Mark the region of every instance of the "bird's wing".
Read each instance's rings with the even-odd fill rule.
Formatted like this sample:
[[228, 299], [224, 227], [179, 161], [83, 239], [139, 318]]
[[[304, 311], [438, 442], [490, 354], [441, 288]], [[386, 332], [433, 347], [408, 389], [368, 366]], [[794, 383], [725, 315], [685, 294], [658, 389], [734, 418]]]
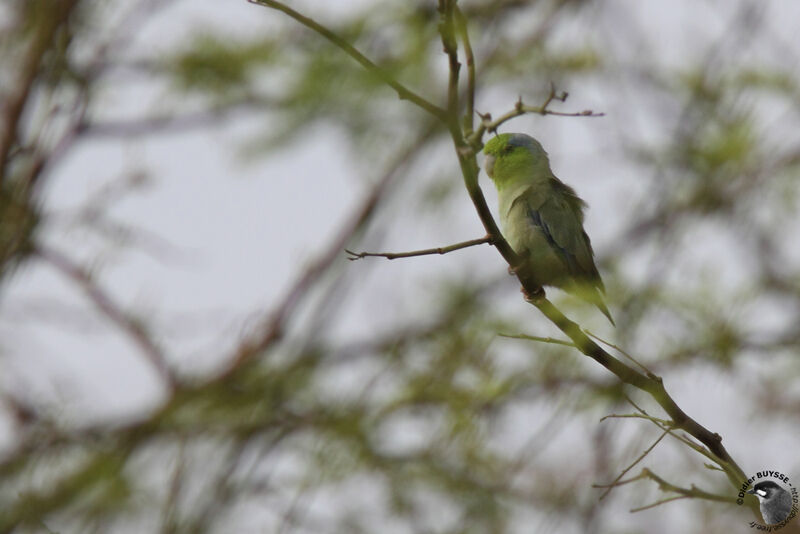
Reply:
[[[583, 229], [583, 209], [586, 204], [578, 197], [573, 189], [553, 177], [549, 194], [538, 187], [531, 185], [514, 198], [507, 210], [522, 209], [530, 223], [541, 231], [552, 251], [562, 258], [573, 281], [585, 285], [584, 290], [579, 291], [578, 295], [597, 306], [614, 326], [614, 321], [603, 300], [604, 286], [594, 262], [593, 252], [589, 238]], [[561, 287], [571, 292], [569, 286]]]
[[593, 253], [590, 241], [582, 226], [584, 202], [578, 197], [572, 188], [554, 178], [550, 184], [553, 189], [553, 194], [543, 196], [523, 195], [526, 199], [528, 215], [532, 223], [540, 228], [551, 247], [563, 258], [571, 274], [575, 279], [589, 282], [603, 291], [603, 285], [593, 259]]

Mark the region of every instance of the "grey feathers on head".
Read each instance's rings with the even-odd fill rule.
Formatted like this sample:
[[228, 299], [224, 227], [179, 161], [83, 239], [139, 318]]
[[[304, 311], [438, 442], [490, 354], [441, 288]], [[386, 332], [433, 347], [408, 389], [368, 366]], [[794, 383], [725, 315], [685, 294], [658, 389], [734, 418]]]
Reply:
[[507, 144], [511, 146], [521, 147], [525, 147], [537, 152], [546, 153], [541, 144], [534, 138], [526, 134], [520, 133], [510, 134]]

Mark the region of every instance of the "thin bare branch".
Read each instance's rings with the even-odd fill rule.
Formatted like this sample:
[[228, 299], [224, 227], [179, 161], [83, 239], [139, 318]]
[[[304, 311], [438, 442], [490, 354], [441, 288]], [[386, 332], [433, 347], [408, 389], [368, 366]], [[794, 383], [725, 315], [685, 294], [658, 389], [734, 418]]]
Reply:
[[593, 485], [593, 487], [610, 489], [648, 478], [656, 483], [662, 492], [670, 492], [679, 494], [642, 507], [631, 509], [630, 512], [636, 512], [648, 509], [669, 502], [680, 499], [689, 498], [694, 498], [712, 501], [730, 503], [736, 502], [735, 497], [724, 495], [720, 495], [702, 490], [692, 484], [689, 488], [677, 486], [666, 481], [645, 467], [637, 476], [624, 480], [619, 480], [607, 485]]
[[666, 428], [660, 435], [646, 450], [629, 465], [624, 469], [620, 473], [611, 484], [607, 486], [605, 490], [598, 499], [602, 500], [610, 493], [615, 486], [626, 474], [649, 454], [663, 439], [670, 431], [670, 428]]
[[449, 246], [397, 253], [387, 252], [371, 253], [373, 252], [355, 252], [345, 249], [345, 252], [349, 255], [348, 259], [352, 261], [367, 257], [383, 257], [392, 260], [402, 258], [439, 254], [440, 255], [470, 247], [483, 244], [492, 244], [492, 239], [488, 236], [485, 237], [457, 243]]
[[648, 420], [654, 424], [662, 430], [669, 430], [670, 436], [676, 439], [712, 461], [719, 461], [709, 450], [696, 443], [687, 437], [676, 434], [673, 430], [674, 425], [672, 421], [667, 421], [651, 416], [642, 408], [637, 405], [629, 396], [625, 395], [627, 402], [631, 404], [635, 409], [639, 411], [639, 414], [631, 414], [627, 417], [636, 417]]
[[[541, 295], [528, 301], [534, 305], [552, 322], [573, 341], [578, 349], [617, 376], [621, 381], [648, 393], [664, 410], [674, 423], [674, 428], [684, 430], [705, 445], [711, 455], [711, 459], [724, 470], [731, 484], [737, 488], [746, 477], [741, 469], [730, 456], [723, 445], [721, 436], [708, 430], [683, 411], [669, 394], [658, 376], [643, 374], [613, 357], [594, 342], [584, 333], [580, 326], [563, 315], [545, 296]], [[530, 295], [540, 289], [527, 277], [518, 270], [518, 276], [524, 288]]]
[[656, 507], [669, 502], [692, 498], [687, 495], [680, 495], [663, 499], [642, 507], [635, 508], [628, 510], [632, 513], [635, 513]]
[[284, 13], [293, 19], [327, 39], [350, 56], [367, 70], [375, 74], [385, 83], [395, 90], [401, 100], [408, 100], [429, 113], [441, 121], [447, 121], [447, 112], [408, 88], [399, 82], [388, 72], [370, 60], [349, 43], [328, 28], [294, 10], [283, 3], [275, 0], [247, 0], [250, 3], [274, 9]]
[[[493, 244], [510, 266], [515, 267], [521, 264], [519, 256], [511, 247], [503, 236], [492, 215], [478, 182], [479, 169], [476, 159], [476, 146], [468, 142], [459, 124], [457, 109], [450, 105], [446, 121], [447, 126], [452, 139], [466, 189], [484, 227]], [[457, 80], [458, 71], [460, 64], [454, 59], [455, 49], [455, 38], [452, 34], [452, 22], [455, 0], [440, 0], [440, 11], [445, 18], [445, 23], [439, 25], [439, 31], [444, 49], [450, 59], [450, 80], [449, 91], [452, 96], [453, 80]]]
[[475, 63], [474, 56], [468, 32], [467, 23], [466, 19], [457, 4], [454, 7], [455, 20], [458, 33], [464, 49], [467, 68], [467, 83], [466, 108], [463, 120], [465, 135], [469, 136], [473, 133], [474, 124], [475, 78]]
[[550, 337], [545, 337], [533, 336], [522, 334], [514, 334], [498, 333], [498, 336], [508, 338], [529, 340], [546, 343], [566, 346], [576, 348], [573, 342]]
[[650, 371], [647, 367], [642, 364], [628, 353], [622, 349], [618, 346], [607, 341], [591, 332], [587, 330], [587, 335], [616, 350], [631, 361], [641, 369], [644, 373], [649, 375], [656, 376], [655, 374]]
[[[674, 492], [686, 498], [695, 498], [718, 502], [733, 503], [737, 502], [735, 496], [720, 495], [702, 490], [693, 484], [688, 488], [677, 486], [666, 481], [645, 467], [642, 471], [642, 476], [650, 479], [657, 483], [660, 490], [664, 492]], [[649, 506], [631, 510], [632, 512], [642, 510], [658, 504], [649, 505]]]
[[445, 54], [448, 56], [449, 71], [447, 98], [448, 105], [447, 110], [448, 118], [452, 126], [452, 121], [457, 118], [459, 107], [459, 92], [458, 87], [460, 68], [461, 66], [458, 60], [458, 51], [455, 28], [454, 18], [455, 0], [439, 0], [439, 8], [440, 18], [439, 31]]
[[666, 420], [656, 418], [645, 414], [632, 413], [630, 414], [609, 414], [600, 418], [600, 423], [608, 419], [620, 418], [621, 419], [628, 418], [643, 419], [648, 420], [655, 423], [663, 430], [663, 425], [670, 427], [672, 423]]
[[479, 114], [481, 121], [478, 127], [472, 134], [468, 136], [468, 141], [471, 146], [479, 146], [481, 138], [485, 132], [496, 133], [499, 126], [512, 119], [525, 114], [531, 114], [550, 115], [566, 117], [604, 117], [605, 113], [597, 113], [591, 110], [585, 110], [578, 112], [562, 112], [550, 110], [549, 105], [555, 100], [565, 102], [568, 96], [568, 92], [557, 93], [555, 87], [552, 83], [548, 96], [542, 104], [538, 106], [530, 106], [523, 103], [521, 96], [515, 104], [514, 109], [493, 120], [492, 115], [488, 113], [484, 114]]

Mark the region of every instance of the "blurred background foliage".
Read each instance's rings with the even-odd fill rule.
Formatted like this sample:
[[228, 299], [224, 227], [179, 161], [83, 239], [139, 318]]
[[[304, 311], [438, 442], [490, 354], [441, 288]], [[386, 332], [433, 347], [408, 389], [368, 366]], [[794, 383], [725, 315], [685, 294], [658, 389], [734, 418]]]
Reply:
[[[521, 299], [496, 252], [485, 246], [434, 258], [347, 263], [343, 251], [434, 247], [483, 235], [464, 189], [446, 132], [334, 46], [278, 12], [248, 4], [247, 15], [268, 25], [254, 33], [200, 24], [154, 51], [134, 42], [140, 27], [173, 16], [166, 1], [142, 0], [128, 5], [94, 0], [13, 0], [0, 7], [3, 111], [0, 129], [0, 287], [7, 293], [28, 265], [47, 262], [61, 272], [158, 368], [163, 395], [156, 407], [132, 417], [86, 423], [14, 384], [13, 372], [3, 383], [5, 444], [0, 459], [0, 532], [634, 532], [708, 532], [746, 528], [753, 514], [733, 505], [686, 500], [631, 514], [627, 511], [667, 497], [647, 480], [620, 487], [603, 499], [594, 484], [608, 484], [662, 434], [647, 420], [599, 418], [634, 411], [629, 398], [658, 418], [658, 408], [567, 346], [497, 336], [517, 333], [558, 337], [558, 332]], [[558, 110], [605, 112], [605, 118], [523, 117], [500, 129], [533, 133], [550, 150], [555, 172], [592, 204], [588, 223], [618, 327], [610, 331], [596, 312], [553, 291], [556, 304], [660, 374], [684, 410], [721, 436], [732, 455], [747, 472], [765, 468], [800, 474], [796, 454], [800, 408], [800, 255], [797, 248], [800, 146], [797, 42], [780, 1], [631, 3], [564, 0], [460, 1], [475, 52], [478, 84], [476, 110], [501, 116], [521, 97], [530, 106], [543, 103], [552, 85], [571, 94]], [[62, 219], [48, 189], [71, 152], [98, 139], [122, 145], [168, 132], [212, 132], [222, 121], [245, 124], [229, 148], [251, 162], [230, 172], [266, 165], [278, 153], [324, 135], [345, 147], [360, 192], [375, 197], [356, 208], [341, 234], [314, 245], [318, 259], [296, 267], [299, 280], [260, 322], [243, 324], [230, 352], [220, 351], [211, 372], [176, 362], [158, 339], [157, 315], [119, 308], [97, 283], [94, 259], [55, 255], [49, 233]], [[357, 2], [341, 6], [308, 0], [292, 6], [329, 28], [407, 86], [439, 106], [445, 106], [447, 65], [438, 33], [439, 15], [433, 0]], [[703, 468], [705, 459], [674, 439], [665, 438], [630, 474], [646, 466], [674, 484], [734, 495], [723, 475]], [[87, 224], [99, 227], [114, 207], [101, 198], [83, 211]], [[128, 89], [130, 109], [109, 109], [110, 93]], [[117, 243], [129, 234], [120, 229], [102, 236]], [[125, 190], [141, 182], [126, 176], [117, 181]], [[223, 20], [230, 6], [213, 7]], [[667, 10], [673, 26], [659, 26]], [[270, 247], [253, 234], [253, 247]]]

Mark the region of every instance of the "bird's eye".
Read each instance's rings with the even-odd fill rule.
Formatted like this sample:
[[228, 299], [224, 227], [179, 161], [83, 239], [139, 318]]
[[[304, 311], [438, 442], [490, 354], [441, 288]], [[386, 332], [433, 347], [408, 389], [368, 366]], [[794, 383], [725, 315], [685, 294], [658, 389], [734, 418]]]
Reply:
[[508, 153], [512, 151], [513, 150], [513, 146], [509, 145], [506, 145], [503, 149], [503, 153]]

